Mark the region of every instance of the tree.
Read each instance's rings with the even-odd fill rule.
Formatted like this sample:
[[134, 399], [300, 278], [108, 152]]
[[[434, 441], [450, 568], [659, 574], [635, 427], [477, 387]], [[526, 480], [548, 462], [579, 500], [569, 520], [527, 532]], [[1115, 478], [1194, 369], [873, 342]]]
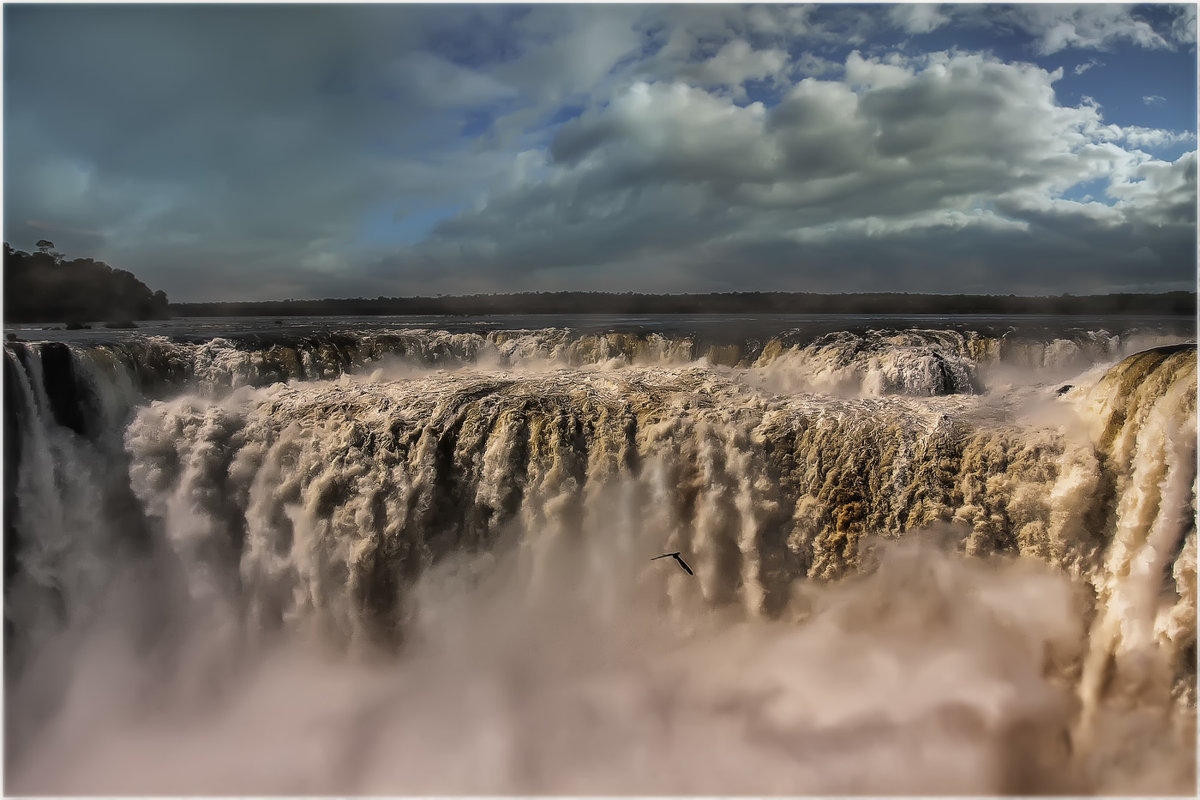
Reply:
[[32, 254], [14, 250], [5, 242], [4, 259], [4, 315], [14, 321], [70, 321], [123, 320], [165, 318], [170, 316], [167, 295], [161, 291], [154, 292], [131, 273], [91, 259], [62, 260], [61, 255], [51, 251], [52, 242], [43, 239], [37, 243], [39, 251]]
[[62, 253], [55, 250], [55, 246], [53, 242], [46, 239], [41, 239], [36, 243], [39, 253], [52, 259], [55, 264], [61, 263], [64, 257]]

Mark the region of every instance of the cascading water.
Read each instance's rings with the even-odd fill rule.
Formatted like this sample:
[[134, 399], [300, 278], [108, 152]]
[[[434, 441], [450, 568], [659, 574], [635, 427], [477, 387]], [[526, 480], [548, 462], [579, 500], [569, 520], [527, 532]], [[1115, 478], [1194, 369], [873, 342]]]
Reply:
[[[1196, 350], [1174, 335], [1087, 331], [1039, 338], [956, 329], [785, 334], [734, 341], [654, 332], [590, 333], [563, 329], [473, 332], [406, 329], [305, 337], [6, 346], [6, 766], [12, 791], [59, 793], [503, 793], [1190, 792], [1194, 787], [1196, 579]], [[679, 550], [696, 576], [649, 556]]]

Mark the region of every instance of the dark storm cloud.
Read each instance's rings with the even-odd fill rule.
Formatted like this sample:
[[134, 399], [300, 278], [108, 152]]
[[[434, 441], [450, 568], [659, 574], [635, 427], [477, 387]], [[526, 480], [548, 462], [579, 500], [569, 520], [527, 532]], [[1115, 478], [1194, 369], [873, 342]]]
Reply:
[[[398, 17], [372, 8], [163, 6], [77, 7], [8, 6], [6, 11], [6, 237], [20, 243], [48, 234], [36, 221], [52, 223], [59, 248], [101, 255], [155, 278], [173, 294], [234, 295], [275, 282], [307, 294], [305, 273], [347, 265], [364, 209], [395, 195], [408, 160], [457, 136], [461, 123], [450, 111], [503, 98], [512, 91], [419, 46], [457, 12], [430, 15], [428, 9], [407, 9]], [[84, 238], [72, 232], [76, 228], [102, 231]]]
[[[1195, 131], [1110, 125], [1095, 100], [1066, 103], [1055, 88], [1064, 72], [1031, 60], [1066, 49], [1177, 51], [1195, 44], [1193, 7], [892, 6], [9, 6], [5, 8], [5, 238], [20, 248], [47, 237], [69, 254], [102, 257], [181, 299], [336, 296], [554, 288], [666, 290], [768, 288], [988, 290], [1016, 286], [1045, 291], [1185, 284], [1194, 281], [1195, 157], [1156, 157], [1163, 147], [1194, 147]], [[960, 29], [1023, 38], [1020, 59], [958, 49], [921, 53], [908, 39]], [[1084, 185], [1099, 199], [1077, 200]]]

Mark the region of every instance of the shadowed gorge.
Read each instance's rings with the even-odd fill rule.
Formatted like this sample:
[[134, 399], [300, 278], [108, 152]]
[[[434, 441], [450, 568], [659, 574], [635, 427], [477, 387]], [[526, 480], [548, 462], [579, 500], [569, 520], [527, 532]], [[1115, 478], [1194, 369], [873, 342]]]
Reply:
[[[1196, 348], [1162, 330], [1072, 331], [1053, 336], [952, 328], [779, 333], [740, 340], [716, 333], [592, 332], [564, 329], [458, 332], [415, 328], [187, 341], [140, 337], [111, 342], [11, 344], [6, 347], [6, 631], [10, 786], [23, 791], [738, 793], [1188, 792], [1195, 779]], [[648, 558], [678, 550], [696, 575]], [[182, 755], [198, 752], [220, 768], [201, 771]]]

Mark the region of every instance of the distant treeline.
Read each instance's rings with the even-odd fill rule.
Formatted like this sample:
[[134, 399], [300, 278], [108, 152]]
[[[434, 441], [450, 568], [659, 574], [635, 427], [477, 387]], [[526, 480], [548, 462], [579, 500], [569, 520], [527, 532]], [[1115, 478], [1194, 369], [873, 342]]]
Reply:
[[626, 293], [564, 292], [401, 298], [297, 300], [251, 302], [175, 303], [170, 308], [178, 316], [438, 315], [559, 314], [817, 313], [826, 314], [999, 314], [1109, 315], [1113, 314], [1196, 315], [1197, 293], [1180, 291], [1156, 294], [1067, 295], [1043, 297], [980, 295], [944, 295], [893, 293], [834, 294], [755, 292], [664, 295]]
[[17, 322], [76, 322], [160, 319], [171, 316], [167, 297], [163, 291], [154, 292], [131, 273], [91, 259], [65, 260], [61, 254], [54, 251], [52, 242], [43, 240], [38, 243], [38, 252], [15, 251], [5, 242], [3, 259], [4, 295], [3, 305], [5, 320]]

